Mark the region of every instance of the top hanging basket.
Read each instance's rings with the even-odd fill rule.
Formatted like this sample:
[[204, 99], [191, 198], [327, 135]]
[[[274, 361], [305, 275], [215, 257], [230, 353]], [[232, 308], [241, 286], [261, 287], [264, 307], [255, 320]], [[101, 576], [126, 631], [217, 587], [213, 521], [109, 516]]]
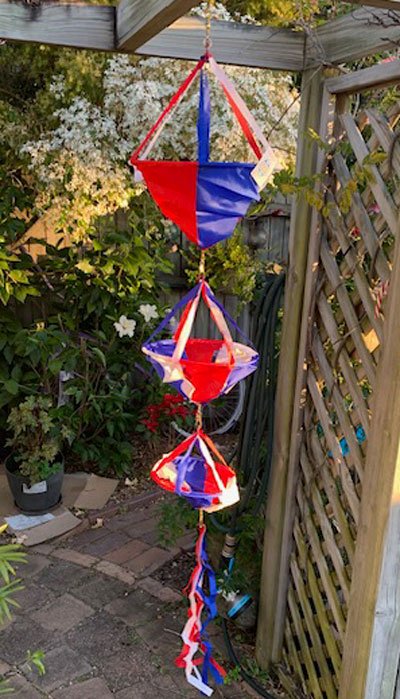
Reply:
[[[231, 235], [238, 222], [246, 213], [251, 203], [259, 199], [260, 185], [266, 174], [272, 172], [275, 162], [273, 153], [260, 128], [227, 76], [211, 55], [201, 59], [179, 89], [143, 141], [130, 158], [130, 162], [145, 180], [151, 194], [165, 216], [177, 224], [192, 242], [203, 248], [207, 248]], [[206, 62], [221, 85], [226, 97], [258, 161], [261, 161], [262, 167], [258, 172], [254, 164], [237, 162], [210, 162], [210, 95], [208, 79], [204, 69]], [[195, 78], [200, 72], [200, 93], [198, 123], [198, 161], [157, 161], [148, 159], [149, 153], [159, 137], [168, 117], [172, 113]]]

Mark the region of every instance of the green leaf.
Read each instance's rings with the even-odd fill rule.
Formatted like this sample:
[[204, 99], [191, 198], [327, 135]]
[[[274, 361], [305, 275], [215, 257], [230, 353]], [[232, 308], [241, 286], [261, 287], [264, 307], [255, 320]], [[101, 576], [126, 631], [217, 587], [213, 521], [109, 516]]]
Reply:
[[79, 262], [75, 265], [77, 269], [78, 269], [86, 274], [90, 274], [94, 272], [96, 268], [87, 260], [84, 259]]
[[104, 355], [103, 351], [96, 347], [93, 347], [92, 350], [93, 353], [98, 357], [105, 368], [107, 366], [105, 354]]
[[17, 395], [19, 391], [19, 384], [13, 379], [9, 379], [4, 383], [4, 387], [7, 392], [12, 395]]
[[63, 365], [63, 361], [60, 359], [54, 359], [50, 361], [48, 366], [50, 371], [53, 375], [57, 375], [60, 371], [61, 370]]
[[18, 283], [24, 283], [22, 284], [28, 283], [28, 276], [26, 272], [22, 270], [11, 270], [9, 273], [10, 278], [15, 282]]

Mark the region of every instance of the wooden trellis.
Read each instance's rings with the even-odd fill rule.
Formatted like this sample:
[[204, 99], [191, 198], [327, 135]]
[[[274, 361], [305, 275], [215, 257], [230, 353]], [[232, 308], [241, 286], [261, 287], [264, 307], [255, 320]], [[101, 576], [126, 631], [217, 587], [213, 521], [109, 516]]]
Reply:
[[[278, 584], [276, 594], [262, 601], [271, 634], [267, 641], [262, 621], [259, 630], [259, 654], [268, 651], [269, 659], [280, 660], [295, 674], [304, 693], [314, 699], [350, 699], [394, 697], [399, 649], [391, 672], [392, 685], [381, 695], [383, 670], [391, 646], [379, 619], [379, 597], [384, 601], [387, 631], [395, 625], [396, 583], [385, 581], [380, 558], [390, 510], [396, 462], [388, 456], [385, 429], [393, 448], [398, 419], [394, 402], [389, 405], [388, 379], [396, 384], [398, 351], [390, 329], [400, 326], [396, 319], [399, 290], [391, 278], [398, 273], [399, 261], [394, 262], [398, 232], [398, 205], [400, 201], [400, 151], [397, 145], [392, 149], [394, 130], [400, 117], [400, 103], [386, 86], [395, 80], [400, 81], [400, 62], [396, 62], [325, 81], [314, 86], [322, 105], [319, 134], [330, 150], [320, 149], [316, 171], [321, 173], [319, 187], [325, 206], [321, 214], [312, 214], [295, 395], [280, 541], [274, 528], [267, 529], [266, 546], [274, 552], [265, 558], [277, 562], [275, 571], [265, 566], [264, 583], [273, 575]], [[268, 517], [274, 516], [273, 493], [280, 490], [274, 481]], [[363, 90], [370, 90], [366, 104], [373, 105], [363, 109]], [[385, 412], [386, 422], [378, 419]], [[396, 396], [399, 384], [392, 387]], [[387, 101], [387, 110], [379, 106]], [[281, 371], [286, 360], [282, 355]]]

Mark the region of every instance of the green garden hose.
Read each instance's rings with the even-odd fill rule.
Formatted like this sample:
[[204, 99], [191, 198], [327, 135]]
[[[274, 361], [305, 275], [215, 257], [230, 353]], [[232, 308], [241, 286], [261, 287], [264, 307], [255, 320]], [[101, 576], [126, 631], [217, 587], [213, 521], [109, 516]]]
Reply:
[[[211, 516], [214, 525], [227, 535], [224, 549], [229, 557], [233, 557], [236, 539], [236, 535], [242, 531], [241, 518], [244, 514], [258, 515], [266, 499], [271, 467], [274, 425], [274, 411], [279, 355], [279, 340], [278, 336], [283, 298], [285, 274], [268, 276], [256, 308], [253, 334], [253, 342], [260, 356], [259, 368], [251, 377], [247, 390], [237, 453], [237, 470], [239, 474], [241, 486], [241, 503], [232, 511], [230, 522], [226, 525], [221, 522], [215, 514]], [[225, 645], [230, 659], [239, 669], [242, 679], [262, 697], [273, 699], [277, 699], [257, 682], [242, 666], [233, 647], [229, 634], [226, 619], [222, 620]], [[225, 567], [228, 559], [223, 559]], [[232, 544], [229, 552], [229, 539]]]
[[271, 466], [274, 419], [274, 406], [279, 356], [278, 335], [284, 288], [285, 274], [268, 275], [254, 314], [253, 342], [260, 356], [259, 367], [249, 380], [247, 387], [237, 453], [237, 471], [239, 475], [241, 487], [241, 500], [239, 506], [233, 509], [230, 523], [222, 523], [216, 514], [211, 516], [213, 524], [221, 531], [233, 534], [241, 532], [240, 518], [244, 514], [258, 515], [265, 502]]

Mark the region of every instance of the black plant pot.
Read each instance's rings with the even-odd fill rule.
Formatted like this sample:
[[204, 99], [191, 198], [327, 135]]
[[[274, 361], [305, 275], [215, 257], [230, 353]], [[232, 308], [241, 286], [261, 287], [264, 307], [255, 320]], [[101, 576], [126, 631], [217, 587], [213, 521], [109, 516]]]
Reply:
[[10, 489], [17, 507], [26, 514], [42, 514], [47, 512], [56, 506], [61, 502], [61, 491], [64, 474], [64, 459], [62, 455], [58, 455], [57, 461], [61, 464], [61, 469], [47, 479], [31, 490], [29, 478], [20, 474], [18, 467], [12, 454], [5, 459], [5, 469]]

